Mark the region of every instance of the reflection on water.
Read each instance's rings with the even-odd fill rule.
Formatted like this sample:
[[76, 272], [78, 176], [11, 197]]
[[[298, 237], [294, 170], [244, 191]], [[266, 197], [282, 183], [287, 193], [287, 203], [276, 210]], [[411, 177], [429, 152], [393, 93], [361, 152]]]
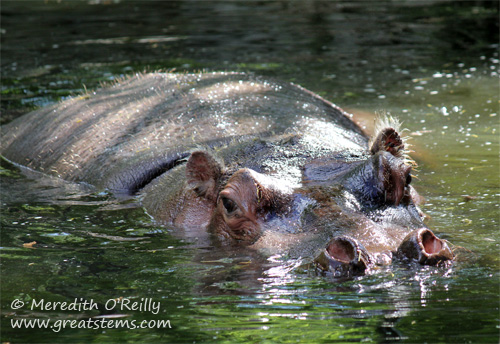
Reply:
[[[23, 171], [2, 161], [1, 179], [2, 341], [19, 342], [278, 342], [337, 342], [360, 341], [385, 342], [498, 342], [499, 224], [499, 111], [497, 2], [403, 4], [392, 6], [376, 3], [297, 2], [231, 3], [153, 2], [146, 5], [135, 2], [66, 2], [45, 4], [42, 0], [29, 5], [2, 1], [2, 124], [31, 107], [51, 103], [83, 89], [97, 87], [98, 82], [136, 71], [175, 68], [179, 71], [204, 69], [248, 71], [299, 83], [344, 107], [367, 112], [386, 111], [401, 118], [412, 139], [413, 156], [419, 165], [413, 184], [427, 200], [422, 209], [430, 216], [428, 224], [439, 235], [463, 250], [464, 259], [447, 268], [411, 266], [399, 262], [358, 278], [340, 281], [316, 274], [303, 259], [289, 259], [285, 256], [264, 257], [250, 250], [195, 246], [175, 235], [173, 229], [154, 224], [133, 199], [118, 200], [84, 185], [77, 185]], [[12, 330], [10, 320], [16, 318], [82, 319], [101, 314], [111, 318], [120, 314], [100, 307], [108, 300], [123, 297], [139, 300], [147, 297], [161, 303], [160, 317], [147, 312], [128, 311], [128, 320], [170, 319], [173, 329], [98, 330], [65, 329], [60, 332], [36, 329]], [[98, 311], [79, 312], [12, 310], [11, 300], [42, 299], [68, 302], [76, 298], [94, 299], [100, 306]], [[372, 115], [360, 117], [369, 127]]]

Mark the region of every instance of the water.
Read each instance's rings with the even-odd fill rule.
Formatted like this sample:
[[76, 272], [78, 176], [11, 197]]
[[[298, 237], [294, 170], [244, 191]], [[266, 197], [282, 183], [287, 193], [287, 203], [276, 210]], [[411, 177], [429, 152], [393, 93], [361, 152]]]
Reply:
[[[279, 256], [264, 257], [248, 250], [220, 251], [212, 247], [196, 247], [173, 234], [173, 229], [156, 225], [134, 201], [120, 201], [105, 193], [95, 194], [87, 189], [1, 163], [1, 219], [1, 340], [5, 342], [97, 342], [101, 343], [136, 342], [400, 342], [499, 343], [499, 161], [498, 2], [354, 3], [300, 2], [154, 2], [150, 3], [105, 1], [73, 2], [2, 2], [2, 124], [31, 109], [98, 86], [100, 82], [138, 71], [175, 68], [179, 72], [204, 69], [246, 71], [296, 82], [357, 113], [383, 111], [399, 116], [408, 130], [419, 167], [414, 185], [427, 201], [423, 209], [430, 217], [428, 225], [457, 247], [463, 247], [461, 259], [449, 268], [410, 266], [400, 263], [353, 280], [337, 281], [318, 275], [298, 261]], [[171, 321], [163, 329], [84, 328], [82, 321], [113, 321]], [[98, 310], [29, 309], [34, 300], [72, 302], [76, 299], [96, 302]], [[107, 309], [119, 298], [160, 303], [160, 310]], [[12, 329], [11, 319], [50, 320], [51, 328]], [[76, 320], [74, 328], [61, 328], [64, 320]], [[15, 299], [26, 303], [19, 310], [11, 309]], [[371, 115], [361, 117], [369, 126]]]

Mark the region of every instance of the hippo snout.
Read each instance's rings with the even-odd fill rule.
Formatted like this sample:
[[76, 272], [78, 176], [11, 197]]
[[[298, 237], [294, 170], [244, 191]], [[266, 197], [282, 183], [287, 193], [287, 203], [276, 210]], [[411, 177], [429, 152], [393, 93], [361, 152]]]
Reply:
[[436, 265], [443, 262], [454, 259], [454, 255], [446, 242], [436, 237], [434, 233], [427, 228], [419, 228], [408, 234], [400, 245], [397, 250], [397, 255], [403, 258], [417, 261], [423, 265]]
[[339, 236], [331, 239], [314, 261], [317, 267], [324, 272], [331, 272], [336, 277], [346, 277], [363, 275], [374, 266], [391, 264], [393, 254], [402, 259], [416, 261], [423, 265], [436, 265], [455, 259], [454, 255], [447, 243], [439, 238], [428, 228], [420, 228], [411, 232], [407, 235], [399, 246], [396, 252], [385, 251], [369, 253], [359, 241], [349, 236]]

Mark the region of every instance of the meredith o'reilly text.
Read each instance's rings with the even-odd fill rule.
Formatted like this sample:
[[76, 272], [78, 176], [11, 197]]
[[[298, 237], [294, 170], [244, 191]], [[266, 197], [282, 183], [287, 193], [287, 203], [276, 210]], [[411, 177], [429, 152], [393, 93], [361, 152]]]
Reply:
[[[34, 299], [32, 300], [30, 310], [52, 311], [78, 311], [76, 312], [95, 310], [99, 310], [99, 305], [92, 299], [88, 300], [81, 298], [75, 298], [73, 302], [46, 301], [43, 299], [38, 300]], [[158, 314], [160, 310], [160, 302], [156, 302], [149, 298], [142, 298], [138, 300], [132, 300], [125, 298], [118, 299], [110, 299], [106, 301], [102, 307], [106, 310], [135, 311], [146, 312], [150, 312], [153, 314]]]

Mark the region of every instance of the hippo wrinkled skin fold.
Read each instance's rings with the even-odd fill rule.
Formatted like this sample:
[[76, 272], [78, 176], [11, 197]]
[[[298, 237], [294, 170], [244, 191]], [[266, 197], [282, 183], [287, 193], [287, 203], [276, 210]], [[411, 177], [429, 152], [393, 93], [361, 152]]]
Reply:
[[159, 222], [172, 224], [187, 236], [197, 238], [205, 235], [223, 249], [227, 245], [243, 245], [270, 252], [319, 252], [314, 261], [320, 269], [343, 275], [363, 274], [373, 266], [389, 264], [396, 257], [433, 265], [454, 259], [447, 244], [426, 227], [418, 205], [421, 199], [412, 186], [412, 161], [407, 154], [407, 147], [397, 122], [390, 118], [380, 119], [371, 141], [343, 110], [318, 96], [296, 85], [239, 73], [211, 73], [189, 74], [150, 73], [127, 78], [107, 87], [25, 115], [2, 127], [1, 154], [10, 161], [69, 181], [93, 185], [98, 190], [106, 189], [117, 195], [133, 195], [139, 198], [147, 212]]

